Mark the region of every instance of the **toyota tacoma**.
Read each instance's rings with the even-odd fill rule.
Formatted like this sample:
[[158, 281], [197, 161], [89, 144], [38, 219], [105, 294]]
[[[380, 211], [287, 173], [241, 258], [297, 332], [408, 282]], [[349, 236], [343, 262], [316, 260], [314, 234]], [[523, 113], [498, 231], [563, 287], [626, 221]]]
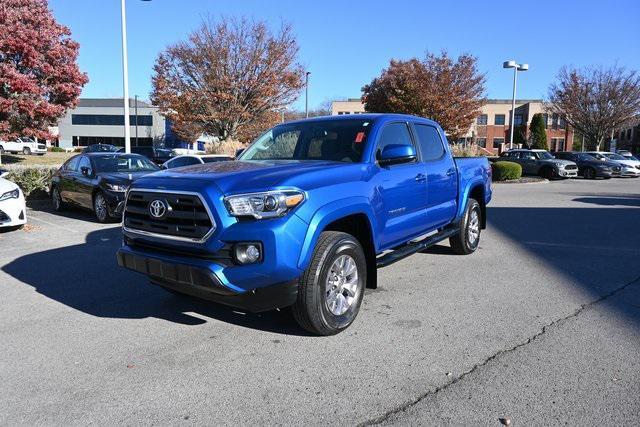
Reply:
[[470, 254], [478, 248], [481, 230], [486, 227], [486, 206], [491, 198], [491, 170], [486, 158], [454, 158], [442, 128], [434, 121], [400, 114], [364, 114], [316, 118], [284, 123], [264, 133], [234, 161], [203, 164], [156, 172], [134, 181], [128, 191], [123, 209], [123, 245], [116, 255], [121, 266], [147, 275], [152, 283], [171, 291], [195, 296], [253, 312], [291, 307], [294, 317], [303, 328], [315, 334], [328, 335], [342, 331], [355, 320], [366, 288], [376, 288], [378, 269], [447, 239], [456, 254]]

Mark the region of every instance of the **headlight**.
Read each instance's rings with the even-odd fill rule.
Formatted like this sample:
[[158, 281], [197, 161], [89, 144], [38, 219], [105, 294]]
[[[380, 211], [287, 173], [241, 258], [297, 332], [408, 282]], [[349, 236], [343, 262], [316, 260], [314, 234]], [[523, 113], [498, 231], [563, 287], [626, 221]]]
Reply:
[[115, 184], [105, 183], [106, 188], [112, 191], [117, 192], [126, 192], [128, 187], [129, 186], [119, 184]]
[[0, 201], [3, 201], [15, 198], [15, 199], [19, 198], [20, 194], [20, 190], [18, 189], [14, 189], [16, 190], [13, 190], [6, 192], [0, 196]]
[[304, 193], [294, 190], [285, 190], [281, 191], [272, 191], [231, 196], [225, 197], [225, 203], [230, 214], [237, 217], [253, 217], [257, 219], [272, 218], [281, 216], [285, 214], [290, 210], [304, 201]]

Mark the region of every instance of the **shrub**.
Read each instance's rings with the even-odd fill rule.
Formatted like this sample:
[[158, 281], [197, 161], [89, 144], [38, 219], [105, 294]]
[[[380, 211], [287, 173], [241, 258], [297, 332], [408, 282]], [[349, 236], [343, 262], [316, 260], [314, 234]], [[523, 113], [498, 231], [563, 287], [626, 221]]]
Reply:
[[22, 190], [26, 197], [35, 198], [46, 197], [49, 192], [51, 180], [53, 173], [59, 168], [56, 166], [11, 166], [8, 170], [7, 179], [17, 184]]
[[51, 147], [47, 150], [50, 152], [65, 152], [67, 151], [63, 148], [59, 147]]
[[518, 179], [522, 176], [522, 167], [518, 164], [513, 162], [503, 161], [496, 161], [498, 162], [491, 163], [493, 180], [496, 181], [502, 181]]

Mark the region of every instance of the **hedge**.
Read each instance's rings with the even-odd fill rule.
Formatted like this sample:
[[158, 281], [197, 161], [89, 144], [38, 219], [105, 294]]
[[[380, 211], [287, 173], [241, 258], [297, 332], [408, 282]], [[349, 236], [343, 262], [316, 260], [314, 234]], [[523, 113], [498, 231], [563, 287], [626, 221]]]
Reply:
[[522, 167], [517, 163], [506, 161], [496, 161], [498, 162], [491, 163], [493, 180], [496, 181], [501, 181], [512, 180], [521, 178], [522, 174]]
[[51, 180], [54, 173], [58, 170], [59, 166], [22, 166], [18, 165], [7, 168], [8, 172], [7, 179], [15, 183], [20, 187], [27, 198], [32, 198], [47, 197], [50, 187]]

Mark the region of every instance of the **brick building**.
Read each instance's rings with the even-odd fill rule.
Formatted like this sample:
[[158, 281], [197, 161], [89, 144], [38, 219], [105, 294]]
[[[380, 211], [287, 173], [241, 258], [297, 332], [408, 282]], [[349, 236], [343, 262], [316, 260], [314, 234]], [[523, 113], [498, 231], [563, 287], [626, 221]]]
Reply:
[[617, 149], [628, 150], [635, 155], [640, 155], [640, 117], [639, 117], [619, 129], [613, 134], [617, 142]]
[[[465, 137], [459, 141], [449, 141], [458, 142], [474, 143], [483, 148], [489, 153], [496, 154], [508, 148], [510, 134], [511, 100], [489, 99], [482, 108], [481, 113], [474, 122]], [[544, 115], [548, 142], [551, 151], [563, 151], [572, 149], [573, 137], [573, 131], [567, 127], [563, 119], [556, 115], [549, 115], [544, 112], [542, 100], [516, 100], [514, 120], [516, 128], [526, 123], [527, 132], [534, 114], [540, 113]], [[350, 99], [342, 101], [333, 101], [332, 110], [332, 115], [347, 114], [359, 114], [364, 112], [364, 106], [359, 99]]]

